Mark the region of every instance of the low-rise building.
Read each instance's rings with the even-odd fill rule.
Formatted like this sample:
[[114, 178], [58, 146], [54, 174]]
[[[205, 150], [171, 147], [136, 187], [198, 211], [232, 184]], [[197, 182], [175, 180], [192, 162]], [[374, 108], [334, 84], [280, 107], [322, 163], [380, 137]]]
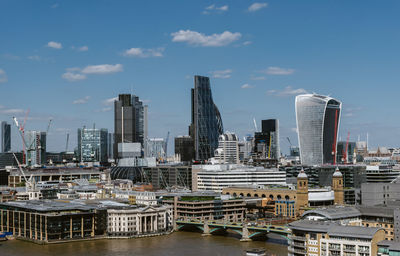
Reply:
[[172, 231], [173, 227], [172, 208], [171, 206], [153, 206], [140, 207], [132, 206], [123, 207], [118, 209], [107, 209], [108, 219], [108, 225], [107, 232], [109, 236], [116, 237], [136, 237], [148, 235], [160, 234]]
[[377, 255], [378, 249], [378, 242], [383, 241], [385, 236], [383, 228], [371, 228], [356, 226], [344, 226], [334, 222], [305, 220], [301, 220], [290, 223], [289, 226], [293, 233], [289, 236], [290, 240], [288, 251], [289, 251], [288, 256], [295, 256], [303, 255], [314, 256], [332, 256], [336, 255], [357, 256], [372, 256]]
[[387, 241], [385, 240], [378, 243], [378, 256], [396, 256], [400, 255], [400, 244], [399, 242], [391, 241]]

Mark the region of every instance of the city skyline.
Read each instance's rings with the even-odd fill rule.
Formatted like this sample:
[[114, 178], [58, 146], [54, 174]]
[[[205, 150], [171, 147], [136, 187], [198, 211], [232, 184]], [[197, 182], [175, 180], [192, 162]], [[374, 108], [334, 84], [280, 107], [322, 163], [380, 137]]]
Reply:
[[[190, 121], [190, 93], [194, 75], [210, 76], [215, 104], [219, 107], [226, 131], [234, 131], [240, 138], [254, 132], [253, 117], [259, 125], [263, 119], [280, 119], [281, 151], [288, 152], [287, 136], [297, 144], [294, 96], [305, 92], [329, 95], [344, 102], [339, 139], [344, 140], [349, 130], [352, 142], [360, 135], [364, 141], [368, 131], [370, 146], [399, 146], [400, 121], [396, 119], [396, 78], [399, 35], [393, 32], [399, 25], [396, 10], [400, 3], [389, 1], [384, 4], [368, 1], [360, 5], [356, 3], [325, 3], [313, 1], [307, 3], [268, 1], [238, 3], [229, 1], [191, 3], [177, 2], [158, 2], [134, 3], [123, 1], [117, 5], [109, 2], [86, 2], [79, 5], [75, 1], [63, 2], [52, 1], [30, 2], [3, 1], [0, 5], [0, 22], [3, 32], [0, 44], [0, 85], [4, 90], [0, 110], [0, 120], [12, 123], [12, 116], [23, 119], [26, 110], [31, 109], [26, 129], [45, 131], [50, 117], [54, 119], [47, 140], [48, 151], [59, 151], [65, 148], [66, 132], [70, 133], [70, 147], [76, 147], [76, 130], [83, 125], [101, 127], [113, 132], [113, 98], [123, 93], [132, 93], [140, 97], [149, 107], [149, 137], [165, 137], [169, 130], [172, 137], [187, 134], [187, 125]], [[14, 125], [12, 129], [12, 150], [22, 149], [21, 140]], [[150, 15], [157, 15], [158, 19], [152, 20]]]

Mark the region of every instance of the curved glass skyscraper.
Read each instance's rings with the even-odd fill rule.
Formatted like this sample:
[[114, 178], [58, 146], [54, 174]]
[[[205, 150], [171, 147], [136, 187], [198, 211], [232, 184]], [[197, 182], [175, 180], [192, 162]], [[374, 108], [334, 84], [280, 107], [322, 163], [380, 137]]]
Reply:
[[303, 95], [298, 95], [295, 100], [296, 118], [300, 151], [300, 156], [302, 165], [311, 165], [334, 164], [336, 155], [337, 143], [337, 139], [339, 128], [341, 106], [341, 102], [328, 96], [313, 94], [305, 94]]
[[190, 135], [194, 141], [194, 150], [195, 160], [201, 160], [199, 161], [207, 160], [214, 156], [214, 152], [217, 148], [219, 135], [223, 133], [223, 126], [221, 116], [217, 107], [213, 102], [209, 78], [201, 76], [194, 76], [194, 87], [191, 91], [192, 95], [192, 122], [190, 128]]

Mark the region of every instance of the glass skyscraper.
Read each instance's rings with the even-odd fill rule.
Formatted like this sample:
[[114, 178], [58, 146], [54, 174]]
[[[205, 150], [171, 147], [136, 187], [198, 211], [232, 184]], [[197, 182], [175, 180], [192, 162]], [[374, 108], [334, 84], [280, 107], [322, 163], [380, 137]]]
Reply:
[[337, 140], [339, 128], [341, 108], [341, 102], [328, 96], [313, 94], [305, 94], [303, 95], [298, 95], [295, 100], [296, 116], [301, 163], [309, 166], [313, 165], [334, 164], [337, 152]]
[[114, 106], [114, 158], [121, 158], [118, 155], [118, 143], [131, 143], [140, 142], [143, 148], [146, 134], [147, 136], [147, 106], [144, 106], [137, 96], [128, 94], [120, 94], [118, 100], [115, 101]]
[[195, 160], [202, 161], [207, 160], [214, 156], [214, 152], [218, 145], [218, 141], [219, 135], [223, 134], [223, 126], [221, 116], [219, 111], [213, 100], [210, 85], [210, 81], [208, 77], [198, 76], [194, 76], [194, 87], [191, 91], [192, 115], [192, 122], [189, 129], [190, 135], [193, 139], [194, 143], [194, 150]]
[[1, 152], [7, 152], [11, 151], [11, 125], [4, 121], [2, 122], [1, 123]]
[[104, 163], [108, 162], [108, 153], [107, 155], [108, 147], [108, 129], [92, 129], [82, 128], [84, 129], [78, 128], [78, 150], [79, 158], [81, 162], [100, 162]]

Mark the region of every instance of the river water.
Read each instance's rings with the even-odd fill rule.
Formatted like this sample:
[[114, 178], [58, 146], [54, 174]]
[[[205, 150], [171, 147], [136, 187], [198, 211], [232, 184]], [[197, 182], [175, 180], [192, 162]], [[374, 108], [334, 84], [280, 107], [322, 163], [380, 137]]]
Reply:
[[204, 255], [209, 256], [240, 256], [244, 255], [245, 250], [251, 248], [265, 248], [270, 255], [283, 256], [287, 256], [287, 245], [283, 244], [279, 244], [279, 241], [273, 241], [276, 243], [271, 243], [264, 241], [240, 242], [237, 237], [227, 236], [201, 236], [201, 234], [193, 232], [175, 232], [170, 235], [146, 238], [130, 239], [109, 239], [45, 245], [38, 245], [30, 242], [15, 240], [11, 240], [0, 243], [0, 256], [98, 256], [156, 256], [160, 255], [173, 256], [177, 255], [188, 256], [200, 256]]

